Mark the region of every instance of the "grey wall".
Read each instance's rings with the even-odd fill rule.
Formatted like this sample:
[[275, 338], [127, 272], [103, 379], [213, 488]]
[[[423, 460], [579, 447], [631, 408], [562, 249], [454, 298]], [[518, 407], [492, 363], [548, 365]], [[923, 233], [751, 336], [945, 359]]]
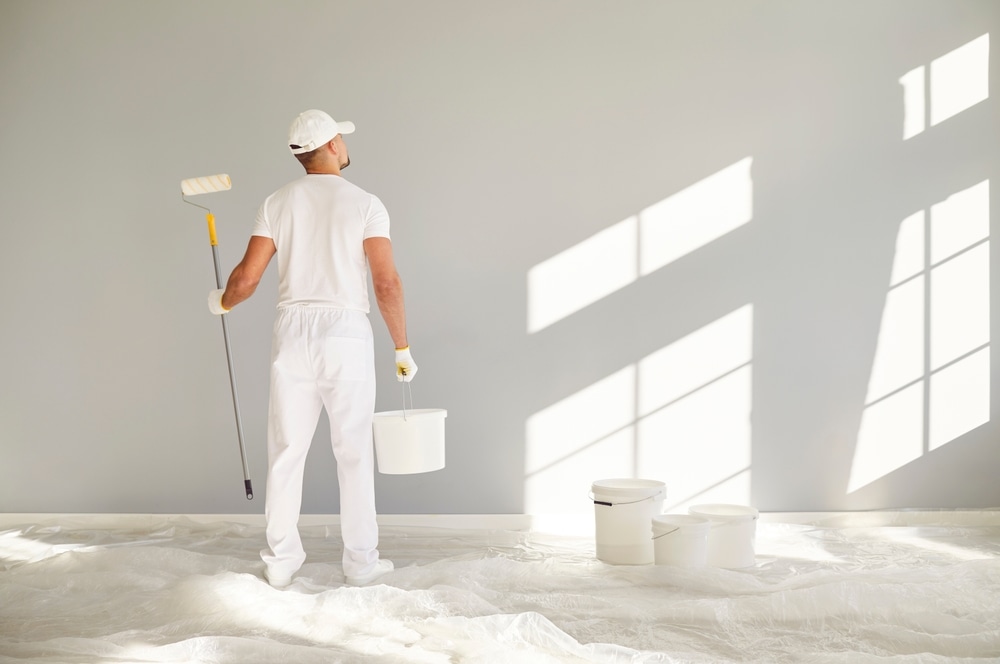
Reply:
[[[990, 99], [904, 143], [901, 75], [1000, 27], [1000, 5], [990, 0], [772, 1], [237, 2], [3, 1], [0, 5], [0, 177], [3, 197], [0, 411], [0, 510], [11, 512], [128, 512], [239, 513], [263, 510], [268, 357], [277, 281], [273, 265], [256, 296], [230, 316], [249, 457], [258, 498], [245, 501], [219, 321], [204, 306], [214, 278], [202, 213], [179, 199], [180, 179], [226, 171], [235, 182], [232, 191], [198, 199], [217, 215], [223, 270], [227, 275], [243, 253], [255, 210], [264, 196], [300, 172], [283, 144], [287, 124], [298, 111], [315, 106], [356, 123], [347, 178], [381, 196], [391, 213], [398, 263], [408, 293], [410, 340], [421, 372], [413, 384], [416, 406], [448, 408], [448, 467], [434, 474], [378, 478], [378, 508], [385, 513], [518, 513], [524, 509], [526, 421], [534, 414], [745, 304], [753, 304], [752, 502], [763, 510], [1000, 506], [997, 399], [988, 422], [853, 492], [846, 491], [901, 219], [985, 178], [1000, 183], [997, 101]], [[745, 157], [753, 157], [753, 221], [538, 333], [527, 333], [527, 274], [533, 266]], [[330, 447], [316, 444], [306, 480], [305, 512], [330, 513], [339, 509]], [[388, 337], [376, 312], [380, 410], [399, 407]], [[591, 478], [566, 476], [556, 490], [585, 494]]]

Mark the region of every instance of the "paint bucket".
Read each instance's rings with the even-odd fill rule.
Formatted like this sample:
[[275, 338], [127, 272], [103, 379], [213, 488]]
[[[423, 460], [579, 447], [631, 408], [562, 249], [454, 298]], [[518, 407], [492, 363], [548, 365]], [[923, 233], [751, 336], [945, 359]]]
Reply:
[[709, 520], [711, 524], [707, 540], [707, 562], [709, 566], [732, 569], [746, 568], [755, 565], [755, 538], [756, 524], [759, 514], [755, 508], [747, 506], [724, 504], [704, 504], [690, 507], [689, 513]]
[[706, 518], [688, 514], [671, 514], [652, 517], [652, 536], [654, 548], [654, 560], [656, 565], [666, 565], [695, 568], [707, 565], [707, 545], [711, 522]]
[[445, 467], [445, 419], [448, 411], [442, 409], [408, 409], [408, 410], [376, 412], [373, 418], [373, 436], [379, 472], [383, 474], [416, 474], [439, 470]]
[[651, 518], [661, 513], [666, 492], [664, 483], [656, 480], [632, 479], [607, 479], [593, 482], [591, 495], [595, 509], [596, 556], [600, 560], [609, 564], [632, 565], [648, 565], [655, 561], [651, 536]]

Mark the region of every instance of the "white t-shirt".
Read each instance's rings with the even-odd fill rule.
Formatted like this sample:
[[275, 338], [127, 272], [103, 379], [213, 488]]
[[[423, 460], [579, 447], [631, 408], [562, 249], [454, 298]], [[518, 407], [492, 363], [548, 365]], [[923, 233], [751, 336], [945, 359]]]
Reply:
[[369, 237], [389, 237], [389, 218], [386, 208], [378, 198], [336, 175], [308, 174], [280, 188], [265, 200], [257, 214], [252, 235], [272, 238], [276, 248], [279, 275], [278, 306], [305, 304], [357, 310], [369, 312], [368, 281], [368, 265], [362, 242]]

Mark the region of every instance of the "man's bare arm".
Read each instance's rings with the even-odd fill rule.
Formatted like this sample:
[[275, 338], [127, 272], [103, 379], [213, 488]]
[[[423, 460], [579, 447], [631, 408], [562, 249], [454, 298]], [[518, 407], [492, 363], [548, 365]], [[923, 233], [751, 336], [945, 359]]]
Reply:
[[397, 349], [408, 347], [405, 311], [402, 284], [394, 262], [391, 241], [384, 237], [374, 237], [364, 240], [364, 249], [367, 256], [377, 303], [382, 317]]
[[276, 248], [272, 239], [260, 236], [251, 236], [244, 258], [234, 269], [229, 278], [222, 299], [222, 306], [226, 309], [231, 309], [251, 296], [255, 291], [271, 259], [276, 252]]

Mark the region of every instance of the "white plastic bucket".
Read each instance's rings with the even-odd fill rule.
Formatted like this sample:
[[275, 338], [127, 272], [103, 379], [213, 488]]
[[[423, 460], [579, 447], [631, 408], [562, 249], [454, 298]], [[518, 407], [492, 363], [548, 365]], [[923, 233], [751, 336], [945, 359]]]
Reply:
[[593, 482], [592, 495], [595, 508], [596, 555], [598, 559], [610, 564], [633, 565], [648, 565], [654, 562], [653, 543], [651, 537], [651, 518], [661, 513], [666, 492], [664, 483], [656, 480], [632, 479], [607, 479]]
[[704, 567], [707, 563], [707, 545], [711, 522], [707, 519], [696, 515], [671, 514], [654, 516], [652, 520], [652, 536], [654, 548], [654, 560], [656, 565], [668, 565], [693, 568]]
[[385, 474], [415, 474], [439, 470], [445, 467], [445, 419], [448, 411], [442, 409], [408, 409], [408, 410], [376, 412], [373, 419], [373, 436], [379, 472]]
[[755, 565], [755, 540], [756, 524], [759, 514], [755, 508], [741, 505], [719, 504], [706, 504], [689, 507], [690, 514], [708, 519], [711, 523], [707, 540], [707, 562], [709, 566], [732, 569], [746, 568]]

